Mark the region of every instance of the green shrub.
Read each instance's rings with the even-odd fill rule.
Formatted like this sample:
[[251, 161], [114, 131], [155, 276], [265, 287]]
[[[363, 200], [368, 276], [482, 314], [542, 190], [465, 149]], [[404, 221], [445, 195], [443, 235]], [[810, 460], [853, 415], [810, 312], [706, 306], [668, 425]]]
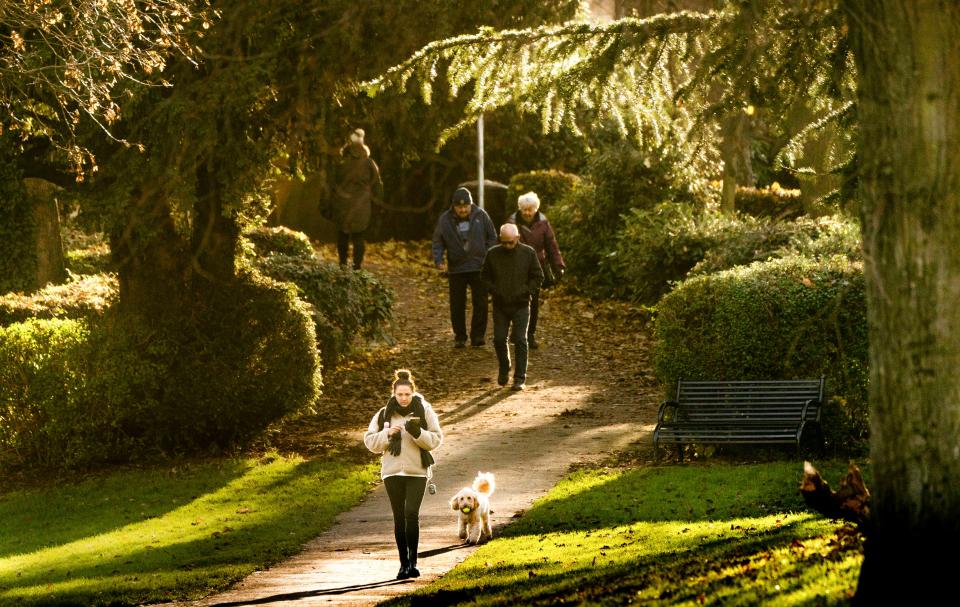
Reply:
[[789, 379], [827, 376], [827, 394], [854, 419], [843, 421], [840, 414], [824, 411], [824, 430], [829, 444], [835, 447], [862, 445], [866, 428], [867, 330], [862, 264], [840, 257], [819, 261], [799, 256], [738, 267], [724, 272], [694, 277], [681, 283], [658, 303], [655, 324], [656, 340], [654, 362], [656, 375], [668, 391], [677, 379]]
[[588, 177], [578, 183], [562, 202], [551, 210], [551, 222], [563, 248], [570, 282], [574, 287], [602, 296], [626, 296], [621, 273], [625, 262], [617, 259], [619, 242], [627, 219], [633, 209], [643, 210], [653, 208], [664, 201], [702, 207], [705, 200], [699, 196], [697, 183], [701, 180], [675, 151], [665, 149], [641, 150], [628, 143], [620, 142], [604, 149], [589, 161]]
[[99, 427], [102, 409], [89, 411], [82, 405], [85, 388], [83, 361], [88, 352], [89, 331], [85, 322], [73, 320], [32, 320], [0, 329], [0, 451], [6, 461], [27, 462], [48, 466], [63, 462], [71, 466], [95, 445], [109, 452], [111, 440]]
[[313, 257], [314, 251], [310, 240], [304, 233], [281, 226], [275, 227], [259, 227], [246, 231], [245, 236], [254, 246], [256, 255], [262, 257], [274, 254], [297, 257]]
[[[288, 415], [310, 410], [319, 394], [320, 370], [313, 324], [308, 306], [298, 298], [291, 286], [248, 272], [229, 285], [207, 283], [197, 290], [197, 296], [174, 323], [158, 328], [148, 318], [139, 332], [124, 332], [122, 351], [155, 349], [155, 355], [147, 356], [143, 364], [153, 367], [166, 366], [157, 398], [158, 406], [140, 416], [138, 430], [146, 434], [165, 451], [215, 449], [219, 450], [246, 443], [270, 424]], [[125, 371], [121, 365], [114, 371], [121, 375]]]
[[70, 274], [75, 276], [100, 274], [113, 271], [112, 263], [109, 246], [104, 243], [80, 249], [66, 250], [65, 255], [65, 262], [66, 268]]
[[684, 204], [664, 203], [649, 209], [634, 209], [626, 216], [624, 227], [618, 236], [616, 253], [608, 262], [619, 279], [620, 290], [617, 295], [651, 305], [671, 288], [671, 284], [693, 275], [712, 273], [755, 262], [801, 254], [813, 258], [825, 258], [840, 254], [852, 260], [862, 259], [858, 223], [842, 216], [814, 218], [803, 217], [794, 221], [778, 221], [746, 215], [730, 216]]
[[620, 279], [620, 296], [647, 304], [653, 304], [670, 288], [670, 284], [683, 279], [686, 275], [708, 252], [716, 243], [719, 235], [731, 220], [717, 213], [707, 213], [688, 204], [664, 203], [649, 209], [633, 209], [626, 219], [624, 227], [618, 238], [615, 260], [617, 275]]
[[805, 213], [801, 201], [800, 191], [795, 189], [767, 188], [740, 187], [737, 188], [735, 196], [735, 207], [737, 211], [757, 217], [766, 217], [783, 220], [797, 218]]
[[324, 365], [331, 366], [344, 355], [351, 351], [357, 337], [388, 340], [387, 329], [392, 320], [392, 309], [394, 298], [392, 291], [368, 272], [344, 269], [335, 264], [311, 258], [274, 255], [257, 261], [257, 267], [260, 272], [277, 280], [294, 283], [301, 298], [310, 304], [316, 328], [317, 339]]
[[306, 305], [297, 298], [293, 287], [254, 275], [242, 275], [235, 283], [198, 287], [189, 307], [160, 319], [110, 313], [94, 321], [32, 320], [0, 330], [0, 456], [21, 464], [79, 469], [110, 461], [128, 461], [157, 455], [220, 451], [244, 444], [282, 417], [311, 409], [319, 393], [320, 369], [312, 322]]
[[509, 183], [508, 198], [508, 209], [514, 209], [516, 205], [516, 199], [522, 194], [532, 191], [538, 194], [541, 204], [541, 210], [548, 208], [556, 204], [572, 191], [581, 179], [576, 175], [555, 170], [540, 170], [516, 174], [512, 176]]
[[58, 285], [50, 285], [30, 295], [15, 293], [0, 296], [0, 326], [8, 325], [32, 318], [71, 318], [78, 319], [98, 317], [117, 301], [117, 277], [111, 274], [96, 274], [83, 276], [70, 282]]
[[839, 215], [819, 218], [802, 217], [792, 221], [776, 221], [765, 218], [758, 219], [748, 216], [726, 220], [700, 262], [689, 273], [695, 275], [717, 272], [740, 265], [798, 254], [813, 258], [828, 258], [840, 254], [851, 260], [862, 260], [862, 254], [859, 223], [853, 219]]

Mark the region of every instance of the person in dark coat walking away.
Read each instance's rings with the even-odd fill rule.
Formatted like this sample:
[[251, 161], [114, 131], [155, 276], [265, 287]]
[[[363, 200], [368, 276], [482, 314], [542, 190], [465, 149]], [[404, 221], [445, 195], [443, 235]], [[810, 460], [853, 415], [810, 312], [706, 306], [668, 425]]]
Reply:
[[372, 453], [381, 454], [381, 474], [390, 502], [394, 520], [394, 532], [401, 566], [396, 578], [401, 579], [420, 577], [417, 562], [419, 538], [419, 512], [434, 461], [431, 452], [441, 446], [443, 435], [436, 412], [417, 390], [410, 370], [399, 369], [394, 372], [395, 379], [392, 385], [392, 395], [385, 406], [374, 415], [364, 436], [364, 444]]
[[496, 244], [497, 236], [493, 222], [484, 210], [473, 204], [470, 191], [461, 187], [454, 192], [450, 208], [440, 216], [433, 235], [432, 250], [435, 265], [439, 271], [447, 276], [449, 284], [450, 316], [455, 339], [455, 347], [464, 348], [468, 337], [466, 323], [466, 294], [468, 285], [471, 291], [472, 315], [469, 336], [472, 345], [478, 347], [484, 345], [488, 314], [488, 295], [479, 274], [488, 249]]
[[364, 143], [364, 130], [357, 128], [350, 134], [349, 141], [340, 149], [341, 160], [336, 172], [333, 200], [333, 219], [338, 231], [337, 248], [340, 266], [345, 267], [348, 261], [349, 245], [352, 240], [353, 247], [353, 269], [361, 269], [365, 250], [365, 233], [369, 226], [372, 214], [372, 204], [382, 204], [383, 187], [378, 165], [370, 158], [370, 150]]
[[[529, 192], [517, 198], [518, 210], [507, 219], [518, 226], [521, 242], [534, 248], [537, 253], [545, 278], [542, 288], [547, 288], [561, 279], [565, 271], [565, 264], [556, 238], [551, 225], [545, 215], [539, 211], [540, 201], [536, 192]], [[528, 347], [535, 350], [540, 346], [535, 337], [539, 313], [540, 288], [531, 295], [530, 314], [527, 332]], [[546, 279], [552, 275], [553, 279], [552, 283]]]
[[507, 341], [512, 323], [516, 358], [512, 390], [523, 390], [525, 386], [528, 350], [527, 337], [527, 328], [531, 295], [539, 289], [543, 278], [543, 273], [535, 250], [531, 247], [521, 243], [518, 229], [515, 224], [507, 223], [500, 228], [500, 244], [489, 250], [483, 264], [482, 279], [493, 298], [494, 344], [499, 363], [498, 384], [504, 386], [508, 382], [511, 363]]

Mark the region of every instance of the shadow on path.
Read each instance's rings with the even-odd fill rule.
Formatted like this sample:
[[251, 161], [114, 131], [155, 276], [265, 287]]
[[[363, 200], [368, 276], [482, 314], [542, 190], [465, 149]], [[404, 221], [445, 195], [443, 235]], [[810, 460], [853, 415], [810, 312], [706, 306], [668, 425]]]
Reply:
[[[466, 419], [481, 412], [483, 408], [492, 406], [507, 398], [512, 393], [505, 387], [499, 387], [484, 392], [466, 401], [449, 411], [445, 411], [437, 415], [444, 424], [452, 424]], [[471, 410], [474, 406], [475, 410]]]
[[418, 552], [418, 558], [426, 558], [462, 549], [468, 548], [472, 545], [465, 543], [460, 543], [430, 550]]
[[248, 600], [214, 603], [208, 607], [239, 607], [285, 601], [295, 601], [316, 596], [345, 594], [355, 591], [414, 583], [411, 579], [403, 580], [392, 579], [384, 581], [353, 585], [336, 588], [277, 594]]

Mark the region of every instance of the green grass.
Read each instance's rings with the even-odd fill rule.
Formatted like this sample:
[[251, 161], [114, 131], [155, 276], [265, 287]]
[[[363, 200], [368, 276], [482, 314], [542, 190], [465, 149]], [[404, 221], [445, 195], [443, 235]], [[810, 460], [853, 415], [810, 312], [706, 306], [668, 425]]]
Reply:
[[367, 492], [377, 473], [374, 466], [347, 456], [341, 461], [311, 461], [270, 455], [261, 459], [230, 460], [171, 468], [120, 472], [64, 486], [27, 489], [0, 495], [0, 605], [122, 605], [196, 598], [223, 588], [258, 569], [299, 551], [303, 544], [330, 526], [336, 514], [354, 505]]
[[[860, 538], [850, 528], [805, 511], [798, 489], [801, 467], [796, 463], [777, 462], [758, 464], [716, 464], [625, 469], [584, 470], [571, 474], [498, 538], [482, 547], [462, 564], [435, 583], [414, 594], [393, 600], [389, 605], [538, 605], [543, 604], [642, 605], [844, 605], [855, 588], [862, 556]], [[846, 464], [817, 462], [822, 474], [836, 487]]]

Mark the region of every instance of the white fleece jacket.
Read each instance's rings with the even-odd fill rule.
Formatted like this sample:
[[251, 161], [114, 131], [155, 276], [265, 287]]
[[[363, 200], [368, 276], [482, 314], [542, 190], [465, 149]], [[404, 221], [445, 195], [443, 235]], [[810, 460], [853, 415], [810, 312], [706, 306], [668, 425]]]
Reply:
[[[389, 443], [387, 428], [380, 430], [378, 425], [379, 411], [372, 418], [364, 438], [364, 444], [373, 453], [382, 454], [381, 463], [381, 478], [392, 476], [414, 476], [425, 477], [429, 476], [428, 470], [421, 464], [420, 449], [432, 451], [441, 445], [443, 438], [437, 415], [430, 404], [421, 396], [427, 424], [427, 428], [422, 430], [417, 438], [407, 432], [405, 428], [401, 430], [401, 452], [399, 456], [393, 456], [386, 450]], [[406, 416], [395, 414], [390, 421], [391, 426], [404, 426], [407, 419], [414, 414]]]

